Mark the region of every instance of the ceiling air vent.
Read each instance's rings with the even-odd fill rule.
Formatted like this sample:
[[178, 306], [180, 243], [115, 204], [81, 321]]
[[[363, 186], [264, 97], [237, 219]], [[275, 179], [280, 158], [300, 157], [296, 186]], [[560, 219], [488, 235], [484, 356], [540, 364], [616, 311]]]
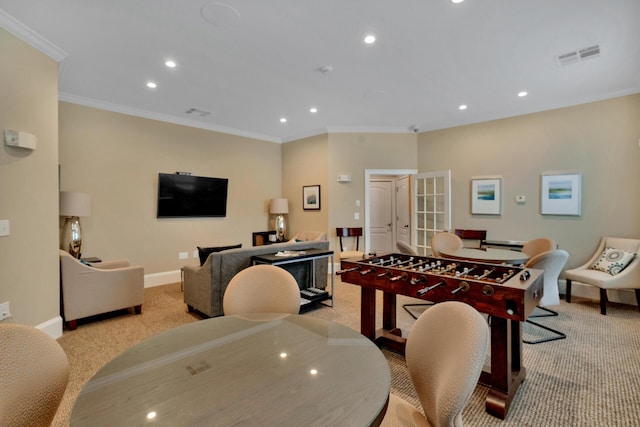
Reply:
[[598, 57], [600, 54], [600, 47], [599, 45], [595, 45], [593, 46], [581, 49], [578, 52], [580, 56], [580, 59], [583, 60]]
[[599, 44], [592, 46], [565, 53], [560, 55], [556, 57], [557, 61], [560, 66], [564, 66], [600, 56], [601, 49]]
[[184, 112], [187, 114], [192, 115], [197, 115], [201, 117], [205, 117], [210, 115], [212, 113], [211, 112], [204, 110], [196, 108], [190, 108]]

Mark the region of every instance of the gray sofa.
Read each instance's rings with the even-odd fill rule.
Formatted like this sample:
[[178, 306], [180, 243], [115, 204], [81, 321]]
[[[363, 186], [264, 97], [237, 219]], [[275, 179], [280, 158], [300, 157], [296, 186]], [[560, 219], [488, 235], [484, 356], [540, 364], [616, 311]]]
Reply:
[[[329, 241], [319, 241], [287, 242], [270, 245], [227, 250], [210, 254], [203, 266], [183, 266], [184, 300], [190, 311], [196, 310], [210, 317], [223, 315], [222, 306], [223, 295], [230, 280], [235, 274], [251, 265], [251, 257], [255, 255], [271, 254], [285, 250], [296, 251], [312, 249], [329, 249]], [[328, 258], [322, 258], [315, 261], [316, 288], [326, 289], [328, 271]], [[308, 279], [309, 271], [308, 264], [296, 263], [282, 266], [295, 276], [299, 283], [303, 283]]]

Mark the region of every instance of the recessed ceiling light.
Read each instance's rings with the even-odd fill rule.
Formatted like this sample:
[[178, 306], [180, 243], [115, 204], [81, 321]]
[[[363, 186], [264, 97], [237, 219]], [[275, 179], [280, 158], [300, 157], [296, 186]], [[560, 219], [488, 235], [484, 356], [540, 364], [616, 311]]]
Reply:
[[454, 3], [455, 4], [461, 3], [465, 0], [451, 0], [453, 4]]
[[282, 123], [286, 123], [287, 121], [287, 119], [283, 117], [281, 119], [280, 117], [280, 122]]
[[460, 110], [465, 110], [467, 109], [467, 105], [463, 105], [465, 104], [461, 105], [458, 107]]
[[528, 92], [524, 91], [522, 91], [518, 93], [519, 98], [520, 97], [524, 97], [528, 95]]
[[311, 107], [309, 111], [312, 113], [317, 113], [318, 111], [319, 110], [315, 107]]
[[364, 37], [364, 42], [367, 44], [372, 44], [376, 41], [376, 37], [373, 35], [368, 35]]
[[166, 66], [170, 68], [175, 68], [176, 66], [176, 65], [175, 61], [171, 60], [167, 60], [165, 63]]
[[147, 81], [146, 85], [148, 88], [152, 88], [153, 89], [157, 88], [157, 84], [154, 82], [150, 82], [152, 81], [148, 82]]

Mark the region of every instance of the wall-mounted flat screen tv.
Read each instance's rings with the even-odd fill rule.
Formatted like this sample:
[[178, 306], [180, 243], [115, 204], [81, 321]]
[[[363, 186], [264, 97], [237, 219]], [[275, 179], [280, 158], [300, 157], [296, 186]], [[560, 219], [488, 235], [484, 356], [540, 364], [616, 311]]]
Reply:
[[226, 212], [228, 185], [228, 179], [222, 178], [203, 177], [183, 174], [171, 174], [159, 173], [158, 182], [157, 218], [198, 217], [226, 217]]

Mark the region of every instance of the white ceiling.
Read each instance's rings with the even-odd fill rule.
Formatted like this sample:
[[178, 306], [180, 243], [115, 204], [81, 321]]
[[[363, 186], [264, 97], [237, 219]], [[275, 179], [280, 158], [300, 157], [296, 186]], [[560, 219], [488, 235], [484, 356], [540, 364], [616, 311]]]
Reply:
[[[59, 48], [63, 55], [59, 85], [61, 100], [142, 116], [280, 142], [331, 131], [411, 132], [416, 126], [420, 132], [529, 113], [640, 92], [640, 0], [467, 0], [459, 4], [443, 0], [193, 0], [0, 0], [0, 24], [6, 28], [23, 25]], [[561, 67], [556, 60], [557, 55], [598, 44], [602, 51], [598, 57]], [[376, 34], [377, 42], [367, 46], [361, 39], [368, 33]], [[185, 112], [192, 107], [212, 113], [205, 117]], [[169, 57], [178, 63], [174, 70], [163, 64]], [[144, 86], [151, 80], [159, 85], [155, 90]], [[524, 89], [530, 94], [520, 99], [516, 94]], [[316, 115], [309, 112], [310, 106], [318, 107]], [[468, 104], [468, 110], [458, 110], [460, 104]], [[320, 71], [325, 66], [333, 67], [331, 72]]]

